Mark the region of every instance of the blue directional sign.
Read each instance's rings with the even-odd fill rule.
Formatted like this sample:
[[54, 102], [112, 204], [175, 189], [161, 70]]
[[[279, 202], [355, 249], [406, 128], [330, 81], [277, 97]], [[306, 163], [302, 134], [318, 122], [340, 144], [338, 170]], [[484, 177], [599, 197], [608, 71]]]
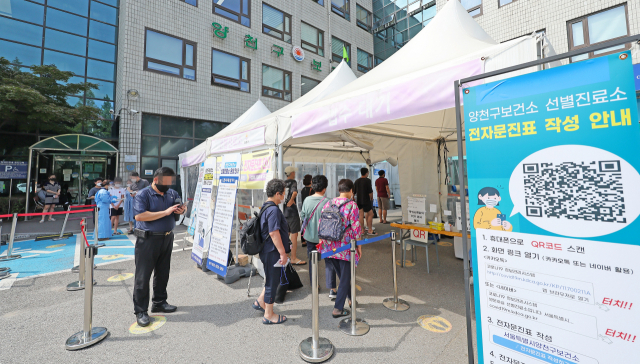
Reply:
[[0, 180], [7, 179], [26, 179], [28, 170], [28, 163], [21, 161], [0, 161]]

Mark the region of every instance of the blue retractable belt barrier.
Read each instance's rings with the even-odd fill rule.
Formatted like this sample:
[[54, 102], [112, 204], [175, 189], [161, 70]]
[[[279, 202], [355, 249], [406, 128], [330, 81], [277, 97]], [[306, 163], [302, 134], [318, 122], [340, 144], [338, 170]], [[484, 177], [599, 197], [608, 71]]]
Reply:
[[[356, 245], [358, 246], [367, 244], [372, 243], [386, 239], [391, 237], [391, 233], [389, 233], [377, 237], [363, 240], [359, 241], [357, 241]], [[321, 259], [324, 259], [332, 256], [336, 254], [350, 249], [351, 245], [347, 244], [337, 249], [326, 252], [321, 255]]]

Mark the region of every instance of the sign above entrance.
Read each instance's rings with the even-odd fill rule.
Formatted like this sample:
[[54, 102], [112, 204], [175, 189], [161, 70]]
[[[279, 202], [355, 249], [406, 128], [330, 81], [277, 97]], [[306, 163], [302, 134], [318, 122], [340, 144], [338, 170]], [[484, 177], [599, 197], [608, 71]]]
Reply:
[[27, 162], [17, 161], [0, 161], [0, 179], [27, 179], [28, 164]]

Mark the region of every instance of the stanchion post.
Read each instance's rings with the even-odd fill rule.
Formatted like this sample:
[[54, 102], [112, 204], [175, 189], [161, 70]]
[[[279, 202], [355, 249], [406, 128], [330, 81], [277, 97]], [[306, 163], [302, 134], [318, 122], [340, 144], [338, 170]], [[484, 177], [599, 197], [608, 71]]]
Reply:
[[391, 230], [392, 263], [393, 277], [394, 297], [383, 299], [383, 305], [387, 308], [393, 311], [405, 311], [410, 308], [409, 304], [405, 301], [398, 298], [397, 274], [396, 253], [396, 232]]
[[299, 346], [299, 354], [302, 359], [311, 363], [318, 363], [326, 361], [333, 355], [334, 347], [330, 340], [325, 338], [319, 337], [319, 303], [318, 280], [318, 262], [320, 253], [314, 250], [311, 254], [311, 264], [312, 298], [312, 336], [302, 341]]
[[68, 220], [69, 214], [71, 210], [71, 206], [69, 206], [66, 214], [65, 217], [61, 231], [59, 237], [51, 239], [54, 241], [62, 240], [64, 239], [63, 237], [66, 226]]
[[4, 261], [8, 261], [21, 258], [21, 255], [16, 255], [12, 254], [13, 246], [15, 235], [18, 217], [18, 213], [14, 213], [13, 215], [12, 226], [8, 245], [7, 252], [6, 256], [0, 257], [0, 262]]
[[370, 328], [368, 324], [362, 319], [358, 319], [356, 316], [357, 303], [356, 302], [356, 257], [355, 259], [356, 251], [356, 240], [352, 240], [351, 243], [350, 255], [351, 271], [351, 299], [352, 303], [351, 312], [351, 317], [341, 320], [339, 324], [339, 329], [344, 333], [351, 336], [362, 336], [369, 332]]
[[83, 330], [75, 334], [68, 338], [65, 344], [65, 348], [68, 350], [78, 350], [95, 344], [106, 338], [109, 333], [107, 329], [103, 327], [92, 327], [92, 310], [93, 288], [93, 270], [94, 258], [97, 253], [98, 248], [94, 246], [90, 246], [85, 249], [85, 262], [84, 267], [86, 268], [85, 281], [85, 285], [87, 288], [85, 289], [84, 312]]
[[[85, 264], [87, 259], [85, 259], [87, 250], [92, 246], [88, 247], [84, 241], [80, 243], [82, 247], [80, 250], [81, 254], [79, 262], [78, 271], [79, 275], [78, 280], [71, 283], [67, 285], [67, 291], [74, 291], [81, 290], [85, 289], [86, 273], [85, 275], [87, 269]], [[92, 272], [95, 267], [93, 264], [93, 258], [91, 268]], [[93, 284], [97, 283], [94, 279]]]

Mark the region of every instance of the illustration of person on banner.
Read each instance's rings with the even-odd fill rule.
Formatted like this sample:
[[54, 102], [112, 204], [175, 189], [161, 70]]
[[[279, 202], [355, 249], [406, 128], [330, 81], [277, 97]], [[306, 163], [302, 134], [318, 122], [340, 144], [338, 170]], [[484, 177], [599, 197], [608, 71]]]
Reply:
[[475, 228], [505, 231], [512, 231], [513, 227], [506, 219], [506, 215], [501, 212], [496, 206], [498, 206], [501, 199], [499, 191], [495, 188], [491, 187], [483, 187], [478, 194], [478, 205], [484, 206], [478, 209], [474, 216], [473, 223]]

